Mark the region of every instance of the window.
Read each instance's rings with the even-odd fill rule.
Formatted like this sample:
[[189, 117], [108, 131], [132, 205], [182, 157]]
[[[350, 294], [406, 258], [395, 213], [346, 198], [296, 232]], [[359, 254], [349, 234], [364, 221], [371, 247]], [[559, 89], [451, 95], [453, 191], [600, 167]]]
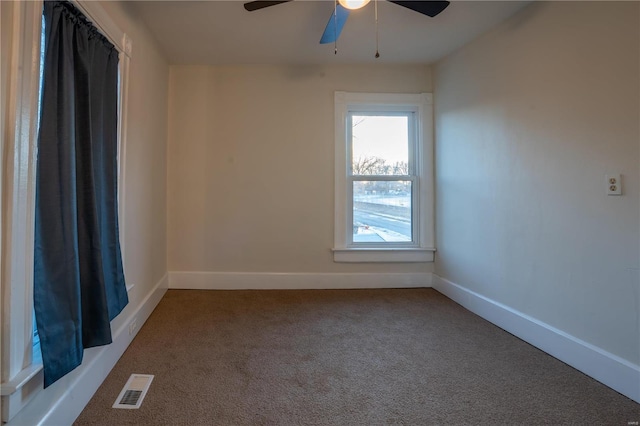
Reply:
[[[2, 218], [2, 277], [0, 288], [3, 295], [1, 317], [3, 326], [2, 341], [2, 357], [0, 394], [2, 398], [2, 422], [8, 421], [42, 389], [42, 375], [33, 317], [33, 262], [35, 177], [34, 173], [40, 81], [40, 65], [42, 30], [42, 1], [27, 2], [0, 2], [2, 10], [2, 38], [8, 41], [2, 60], [2, 68], [7, 77], [2, 83], [2, 135], [5, 142], [3, 158], [1, 210]], [[119, 83], [120, 87], [119, 122], [119, 163], [124, 164], [125, 147], [128, 69], [131, 55], [131, 41], [114, 23], [98, 3], [79, 0], [72, 0], [73, 4], [81, 10], [120, 51]], [[119, 211], [121, 216], [123, 211], [123, 172], [120, 171]], [[121, 220], [120, 235], [124, 235], [124, 221]]]
[[432, 99], [430, 94], [383, 94], [335, 92], [335, 213], [334, 262], [418, 262], [433, 261], [433, 218]]

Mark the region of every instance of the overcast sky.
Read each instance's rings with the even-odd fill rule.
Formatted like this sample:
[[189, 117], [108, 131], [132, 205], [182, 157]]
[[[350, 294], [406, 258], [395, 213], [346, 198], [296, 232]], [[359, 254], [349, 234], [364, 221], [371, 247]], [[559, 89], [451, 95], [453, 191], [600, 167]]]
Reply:
[[389, 165], [400, 161], [408, 162], [408, 121], [407, 117], [397, 116], [353, 116], [353, 123], [356, 124], [353, 128], [353, 159], [364, 157], [377, 157], [385, 159]]

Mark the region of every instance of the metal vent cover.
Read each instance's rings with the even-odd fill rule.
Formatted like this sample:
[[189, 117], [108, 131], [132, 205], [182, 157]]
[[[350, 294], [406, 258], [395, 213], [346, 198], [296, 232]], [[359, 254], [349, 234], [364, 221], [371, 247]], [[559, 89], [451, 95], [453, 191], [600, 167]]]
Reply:
[[132, 374], [123, 388], [112, 407], [112, 408], [125, 409], [139, 409], [155, 375], [136, 374]]

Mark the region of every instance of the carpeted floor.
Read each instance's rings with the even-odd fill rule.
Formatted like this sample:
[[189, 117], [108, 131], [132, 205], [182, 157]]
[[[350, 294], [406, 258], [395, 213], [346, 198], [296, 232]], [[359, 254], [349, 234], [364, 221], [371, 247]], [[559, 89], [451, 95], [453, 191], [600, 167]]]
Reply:
[[[170, 290], [75, 423], [79, 425], [187, 425], [312, 425], [557, 424], [624, 425], [640, 420], [640, 405], [465, 310], [433, 289], [392, 290], [244, 291], [210, 291]], [[120, 410], [110, 408], [131, 373], [154, 374], [155, 378], [140, 410]]]

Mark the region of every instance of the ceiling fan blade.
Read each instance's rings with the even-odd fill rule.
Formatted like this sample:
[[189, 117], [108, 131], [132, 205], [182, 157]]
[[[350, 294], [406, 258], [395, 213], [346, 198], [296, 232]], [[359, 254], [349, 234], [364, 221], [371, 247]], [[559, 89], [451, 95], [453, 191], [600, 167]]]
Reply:
[[251, 1], [243, 4], [246, 11], [253, 11], [288, 2], [293, 0], [281, 0], [279, 1]]
[[334, 43], [339, 38], [343, 28], [346, 22], [349, 15], [349, 10], [345, 8], [338, 3], [335, 10], [335, 17], [333, 12], [332, 12], [324, 32], [321, 38], [320, 44]]
[[426, 15], [430, 17], [435, 17], [445, 9], [450, 3], [449, 1], [405, 1], [387, 0], [393, 3], [405, 7], [422, 14]]

